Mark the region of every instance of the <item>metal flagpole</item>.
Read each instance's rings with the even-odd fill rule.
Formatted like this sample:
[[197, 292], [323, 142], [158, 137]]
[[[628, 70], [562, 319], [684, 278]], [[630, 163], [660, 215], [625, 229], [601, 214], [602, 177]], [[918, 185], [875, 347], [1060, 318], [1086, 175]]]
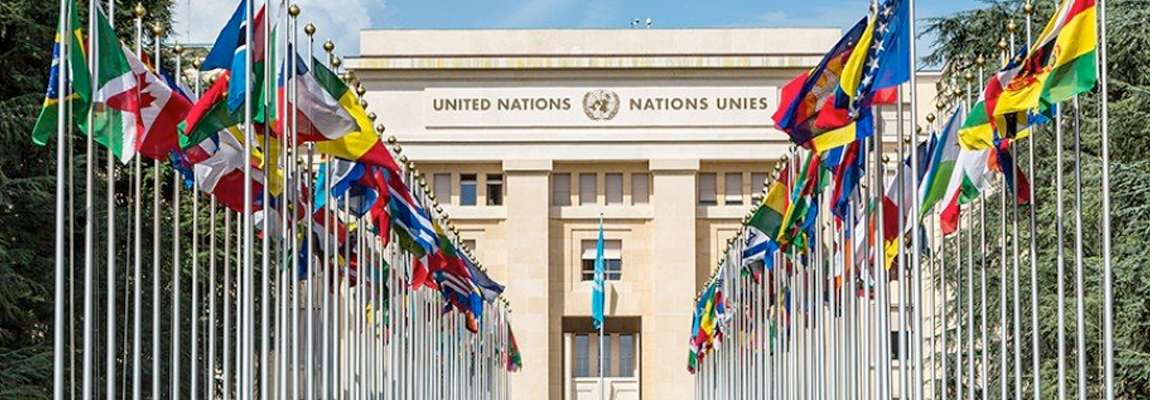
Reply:
[[1076, 320], [1077, 394], [1076, 398], [1080, 400], [1086, 400], [1086, 356], [1084, 298], [1083, 250], [1082, 191], [1082, 173], [1080, 115], [1079, 99], [1077, 95], [1073, 99], [1074, 114], [1075, 204], [1075, 276]]
[[[272, 143], [266, 128], [260, 136], [263, 156], [263, 178], [261, 194], [262, 198], [260, 231], [262, 231], [261, 240], [261, 264], [259, 268], [259, 274], [261, 282], [260, 292], [259, 349], [259, 400], [268, 400], [271, 387], [269, 380], [270, 361], [269, 354], [269, 345], [271, 337], [269, 326], [271, 255], [270, 243], [271, 235], [269, 222], [274, 218], [270, 200], [269, 186], [275, 177], [273, 173], [275, 161], [271, 159], [270, 147]], [[265, 58], [272, 53], [269, 23], [265, 22], [263, 32], [256, 32], [252, 34], [262, 34]], [[268, 93], [267, 86], [268, 79], [264, 79], [257, 88], [253, 86], [251, 88], [262, 92], [264, 96], [259, 105], [266, 110], [269, 108], [267, 101], [274, 97], [273, 93]], [[263, 66], [265, 77], [272, 78], [271, 67], [276, 63], [274, 59], [265, 59]], [[255, 334], [254, 330], [248, 334], [254, 347]], [[254, 325], [255, 316], [253, 311], [249, 324]], [[266, 15], [269, 2], [265, 1], [264, 6]], [[245, 64], [246, 68], [254, 68], [253, 64]], [[250, 79], [246, 79], [245, 84], [251, 86]], [[255, 131], [248, 134], [254, 140]], [[253, 279], [251, 286], [254, 292], [255, 283]], [[254, 61], [255, 57], [247, 56]], [[244, 54], [251, 54], [250, 50]]]
[[252, 400], [254, 352], [254, 308], [254, 253], [253, 188], [252, 153], [255, 137], [253, 118], [253, 102], [251, 75], [253, 71], [254, 34], [255, 11], [254, 0], [244, 2], [245, 13], [244, 42], [247, 50], [243, 52], [245, 73], [243, 77], [244, 93], [244, 102], [243, 109], [244, 115], [243, 170], [242, 243], [242, 283], [240, 312], [242, 337], [240, 350], [238, 354], [240, 358], [240, 391], [239, 400]]
[[[200, 307], [200, 298], [202, 289], [199, 282], [199, 256], [201, 239], [199, 232], [200, 189], [198, 180], [194, 179], [194, 173], [192, 192], [193, 196], [192, 219], [192, 281], [191, 318], [192, 330], [191, 334], [190, 399], [199, 400], [199, 360], [200, 356], [199, 347], [199, 331], [200, 319], [203, 313]], [[200, 94], [200, 86], [199, 63], [193, 59], [195, 77], [195, 91], [197, 98]], [[183, 79], [183, 72], [182, 68], [177, 68], [178, 79]]]
[[[115, 156], [112, 150], [111, 138], [109, 136], [106, 157], [106, 223], [107, 227], [106, 250], [106, 298], [105, 319], [106, 323], [105, 374], [105, 392], [107, 400], [115, 400], [116, 360], [115, 354], [116, 326], [116, 298], [115, 293], [116, 289], [115, 220]], [[109, 23], [114, 24], [114, 13], [109, 12]], [[130, 150], [122, 149], [123, 153]], [[114, 5], [114, 2], [110, 1], [110, 5]], [[98, 94], [92, 93], [99, 98]]]
[[[986, 261], [988, 250], [988, 245], [986, 241], [986, 224], [985, 213], [986, 205], [985, 200], [987, 196], [986, 191], [980, 191], [978, 199], [980, 237], [980, 264], [981, 268], [980, 279], [980, 292], [981, 352], [982, 400], [987, 400], [989, 395], [989, 354], [990, 350], [988, 339], [987, 314], [987, 294]], [[980, 54], [976, 57], [975, 62], [979, 69], [979, 76], [980, 88], [985, 86], [984, 66], [986, 61], [985, 57]]]
[[[82, 357], [83, 379], [81, 398], [85, 400], [92, 400], [92, 377], [93, 329], [93, 302], [94, 284], [93, 280], [94, 266], [94, 202], [93, 197], [95, 153], [93, 152], [94, 122], [94, 116], [95, 108], [93, 103], [87, 114], [87, 120], [88, 134], [86, 144], [85, 199], [85, 252], [84, 256], [83, 343]], [[91, 76], [98, 77], [98, 71], [99, 65], [97, 61], [99, 52], [97, 36], [98, 29], [97, 24], [98, 2], [89, 1], [89, 41], [88, 48], [91, 55], [89, 65]], [[98, 79], [91, 79], [91, 94], [96, 94], [99, 90]], [[61, 75], [62, 78], [68, 75]]]
[[232, 340], [235, 335], [233, 328], [233, 312], [232, 314], [234, 291], [232, 284], [233, 259], [232, 246], [233, 239], [232, 230], [233, 226], [232, 221], [233, 211], [226, 207], [224, 211], [225, 217], [224, 269], [223, 295], [223, 329], [222, 334], [223, 338], [222, 349], [222, 376], [223, 380], [222, 395], [222, 400], [229, 400], [232, 394], [231, 390], [233, 357], [232, 356]]
[[[133, 351], [132, 360], [133, 369], [132, 380], [132, 399], [137, 400], [141, 399], [141, 356], [143, 352], [141, 337], [142, 333], [142, 221], [142, 157], [135, 157], [133, 161], [133, 248], [133, 342], [132, 347]], [[142, 58], [143, 52], [143, 28], [142, 19], [146, 14], [146, 10], [140, 3], [134, 8], [135, 22], [136, 42], [135, 46], [136, 56]]]
[[209, 256], [208, 299], [208, 348], [206, 369], [207, 389], [208, 398], [212, 400], [217, 399], [216, 380], [216, 329], [215, 325], [216, 319], [216, 268], [218, 255], [216, 250], [217, 232], [217, 219], [216, 198], [213, 194], [210, 198], [209, 210], [210, 216]]
[[[307, 252], [304, 256], [305, 271], [307, 278], [305, 290], [306, 296], [305, 361], [304, 367], [306, 400], [314, 400], [316, 395], [315, 376], [316, 367], [315, 360], [315, 309], [314, 305], [316, 286], [315, 281], [316, 275], [313, 269], [315, 242], [313, 201], [315, 194], [315, 186], [312, 171], [314, 157], [313, 146], [308, 144], [304, 175], [300, 180], [301, 185], [306, 185], [307, 195], [303, 197], [304, 205], [304, 224], [306, 228], [304, 239], [307, 244]], [[313, 55], [315, 26], [310, 22], [305, 25], [304, 31], [308, 38], [308, 53], [307, 66], [315, 68]]]
[[[287, 160], [291, 177], [289, 186], [285, 188], [285, 198], [290, 206], [286, 206], [284, 211], [290, 222], [290, 229], [287, 240], [291, 240], [288, 271], [291, 289], [290, 301], [291, 361], [290, 368], [291, 400], [301, 400], [301, 380], [300, 327], [300, 295], [298, 266], [301, 262], [300, 258], [298, 231], [300, 221], [297, 217], [303, 195], [300, 174], [300, 168], [297, 141], [297, 131], [298, 127], [296, 106], [298, 101], [296, 74], [297, 74], [298, 40], [297, 19], [301, 9], [293, 3], [289, 8], [288, 35], [289, 51], [285, 56], [285, 64], [289, 70], [288, 75], [293, 79], [286, 80], [290, 98], [287, 115], [290, 155]], [[304, 221], [310, 225], [311, 210], [308, 208], [304, 210]], [[287, 195], [287, 190], [294, 190], [294, 198]], [[305, 235], [304, 240], [311, 240], [310, 235]], [[308, 363], [304, 368], [311, 368]], [[307, 163], [311, 162], [309, 157]]]
[[[64, 355], [65, 351], [64, 336], [64, 307], [65, 273], [64, 269], [65, 249], [65, 199], [66, 195], [65, 172], [71, 170], [66, 154], [70, 153], [67, 117], [72, 114], [66, 110], [71, 106], [71, 102], [60, 102], [56, 127], [56, 169], [55, 244], [54, 275], [55, 282], [54, 297], [53, 340], [53, 399], [64, 400]], [[70, 16], [73, 14], [70, 9], [76, 5], [68, 0], [60, 0], [59, 37], [59, 53], [56, 68], [57, 84], [56, 91], [58, 100], [67, 95], [69, 86], [68, 64], [74, 60], [69, 60], [69, 48], [72, 38]]]
[[[1064, 150], [1063, 141], [1063, 117], [1062, 109], [1056, 105], [1055, 126], [1055, 149], [1054, 153], [1055, 161], [1056, 226], [1057, 276], [1057, 348], [1058, 354], [1056, 358], [1057, 366], [1057, 391], [1059, 400], [1066, 400], [1066, 383], [1065, 306], [1065, 290], [1064, 225], [1064, 202], [1063, 193], [1064, 185], [1063, 158], [1062, 154]], [[1037, 346], [1037, 318], [1032, 327], [1035, 332], [1035, 346]], [[1033, 148], [1033, 136], [1028, 140]], [[1029, 29], [1030, 18], [1028, 13], [1027, 23]], [[1035, 387], [1040, 386], [1036, 382]]]
[[1101, 217], [1103, 268], [1103, 354], [1104, 396], [1105, 400], [1115, 399], [1114, 366], [1113, 311], [1113, 275], [1111, 259], [1111, 222], [1110, 157], [1109, 138], [1108, 67], [1107, 56], [1108, 52], [1106, 15], [1106, 0], [1098, 0], [1097, 7], [1099, 21], [1099, 70], [1101, 115], [1100, 122], [1101, 126], [1100, 139], [1102, 165], [1101, 170], [1101, 192], [1102, 213]]
[[[1030, 185], [1028, 189], [1028, 196], [1030, 200], [1028, 211], [1030, 225], [1029, 244], [1029, 251], [1031, 271], [1031, 307], [1032, 365], [1034, 398], [1041, 399], [1041, 357], [1039, 323], [1038, 271], [1037, 258], [1037, 221], [1036, 210], [1037, 204], [1034, 198], [1034, 185]], [[1058, 284], [1059, 292], [1058, 297], [1060, 302], [1064, 302], [1063, 287], [1062, 235], [1062, 215], [1060, 211], [1058, 218], [1059, 234], [1059, 265]], [[1023, 7], [1026, 18], [1026, 38], [1027, 47], [1031, 47], [1032, 37], [1032, 15], [1034, 11], [1033, 4], [1027, 0]], [[1035, 139], [1033, 134], [1027, 138], [1028, 164], [1028, 174], [1033, 180], [1035, 172]], [[1059, 367], [1059, 399], [1064, 400], [1065, 389], [1064, 374], [1064, 354], [1061, 350], [1064, 343], [1060, 338], [1059, 342], [1060, 350], [1058, 359]], [[1057, 172], [1059, 179], [1057, 194], [1061, 197], [1062, 191], [1061, 178], [1063, 173], [1060, 167]], [[1063, 320], [1059, 317], [1059, 334], [1063, 335]], [[1058, 312], [1064, 313], [1062, 304]], [[1057, 155], [1059, 162], [1061, 162], [1061, 155]], [[1061, 152], [1061, 144], [1057, 149]]]
[[[152, 273], [152, 341], [152, 398], [161, 398], [161, 383], [162, 371], [160, 363], [161, 354], [161, 338], [160, 317], [162, 302], [160, 287], [161, 275], [160, 265], [161, 251], [161, 243], [160, 230], [161, 226], [160, 209], [161, 173], [159, 160], [153, 160], [152, 203], [153, 231], [152, 252], [153, 256]], [[160, 48], [161, 27], [157, 24], [153, 24], [154, 58], [156, 65], [161, 65]]]
[[[1012, 266], [1013, 298], [1013, 309], [1012, 316], [1013, 320], [1014, 392], [1014, 398], [1018, 399], [1022, 398], [1022, 377], [1021, 344], [1022, 337], [1021, 326], [1021, 309], [1019, 253], [1018, 244], [1019, 240], [1017, 191], [1021, 189], [1016, 187], [1010, 195], [1015, 197], [1010, 200], [1011, 210], [1011, 239], [1010, 243], [1012, 252], [1011, 262]], [[1010, 36], [1009, 45], [1011, 55], [1015, 53], [1015, 37], [1018, 25], [1011, 19], [1006, 26]], [[1019, 177], [1017, 163], [1013, 163], [1010, 173], [1014, 176], [1015, 187], [1019, 181]], [[1013, 141], [1010, 145], [1012, 153], [1016, 146]]]
[[[181, 251], [180, 247], [181, 235], [181, 215], [180, 211], [181, 193], [181, 174], [177, 171], [173, 171], [173, 204], [172, 208], [173, 222], [172, 230], [173, 234], [172, 246], [173, 250], [172, 279], [172, 310], [170, 331], [172, 339], [171, 368], [171, 400], [179, 400], [181, 379], [180, 366], [180, 360], [181, 352], [180, 348], [181, 330], [180, 312], [181, 302]], [[177, 70], [180, 64], [180, 56], [177, 50], [175, 54]], [[157, 56], [157, 67], [161, 68], [159, 62], [159, 56]]]
[[[961, 221], [962, 215], [966, 215], [968, 233], [967, 237], [967, 277], [966, 281], [967, 291], [966, 297], [967, 303], [967, 369], [967, 378], [969, 383], [967, 391], [967, 400], [974, 400], [975, 392], [977, 385], [977, 377], [975, 373], [975, 360], [974, 332], [975, 328], [974, 319], [974, 274], [973, 251], [973, 215], [971, 215], [973, 204], [967, 206], [967, 213], [960, 214], [960, 227], [959, 232], [961, 232]], [[970, 110], [973, 94], [971, 84], [974, 78], [973, 74], [969, 70], [964, 74], [965, 86], [964, 97], [966, 104], [965, 110]]]

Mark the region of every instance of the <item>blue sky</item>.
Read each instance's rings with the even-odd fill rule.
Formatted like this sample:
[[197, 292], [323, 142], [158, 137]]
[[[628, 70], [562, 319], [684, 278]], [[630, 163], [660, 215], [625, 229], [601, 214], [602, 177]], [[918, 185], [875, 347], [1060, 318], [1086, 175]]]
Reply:
[[[358, 30], [373, 28], [412, 29], [553, 28], [629, 28], [631, 20], [652, 18], [654, 28], [739, 27], [847, 27], [864, 15], [869, 4], [868, 0], [712, 0], [704, 1], [656, 0], [296, 0], [303, 10], [299, 23], [314, 22], [318, 28], [317, 41], [334, 39], [339, 54], [358, 54]], [[180, 41], [196, 43], [211, 42], [238, 0], [176, 0], [175, 30]], [[917, 0], [918, 20], [978, 7], [978, 0]], [[189, 11], [195, 24], [187, 24]]]

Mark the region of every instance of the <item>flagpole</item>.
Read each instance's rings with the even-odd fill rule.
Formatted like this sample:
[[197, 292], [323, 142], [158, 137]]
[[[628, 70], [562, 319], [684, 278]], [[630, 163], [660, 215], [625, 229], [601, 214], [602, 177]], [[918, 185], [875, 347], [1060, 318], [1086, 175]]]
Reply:
[[[312, 170], [314, 157], [313, 146], [308, 144], [304, 175], [300, 180], [300, 184], [308, 189], [307, 195], [303, 196], [304, 206], [304, 223], [308, 232], [304, 235], [307, 245], [307, 253], [304, 257], [305, 272], [307, 277], [307, 282], [305, 287], [306, 299], [306, 309], [305, 368], [304, 366], [306, 400], [315, 400], [315, 368], [315, 346], [315, 329], [314, 321], [315, 315], [314, 299], [316, 295], [315, 290], [315, 274], [313, 270], [314, 252], [314, 215], [312, 202], [315, 195], [315, 188]], [[309, 67], [314, 68], [313, 55], [315, 26], [309, 22], [304, 26], [304, 31], [308, 38], [308, 56], [307, 63]], [[293, 123], [293, 130], [297, 125]]]
[[93, 302], [94, 284], [93, 280], [94, 266], [94, 204], [93, 195], [95, 154], [93, 150], [93, 138], [96, 134], [94, 125], [95, 97], [99, 90], [98, 83], [98, 58], [99, 50], [97, 36], [97, 2], [89, 1], [89, 42], [88, 47], [90, 56], [89, 65], [92, 77], [97, 79], [91, 79], [92, 104], [88, 111], [86, 124], [88, 131], [86, 144], [85, 197], [85, 250], [84, 261], [83, 338], [82, 363], [83, 371], [81, 400], [92, 400], [92, 389], [93, 317]]
[[1075, 277], [1076, 319], [1077, 393], [1076, 399], [1086, 400], [1086, 351], [1085, 328], [1084, 299], [1083, 240], [1083, 226], [1082, 215], [1083, 211], [1082, 198], [1082, 174], [1081, 141], [1080, 106], [1078, 97], [1076, 94], [1073, 101], [1074, 113], [1074, 131], [1075, 197]]
[[235, 335], [233, 328], [233, 300], [235, 292], [232, 288], [233, 264], [232, 244], [233, 240], [232, 229], [232, 217], [234, 213], [228, 206], [223, 211], [225, 216], [224, 221], [224, 263], [222, 295], [224, 304], [223, 303], [222, 360], [222, 377], [223, 381], [222, 392], [222, 400], [230, 400], [232, 394], [231, 390], [232, 376], [232, 366], [234, 362], [232, 355], [232, 340]]
[[[192, 273], [190, 322], [192, 330], [191, 334], [190, 399], [199, 400], [199, 381], [198, 377], [199, 361], [199, 326], [202, 313], [200, 306], [201, 287], [199, 281], [199, 255], [201, 239], [199, 235], [199, 217], [200, 197], [199, 182], [195, 179], [193, 171], [191, 192], [193, 196], [192, 219]], [[184, 77], [181, 65], [183, 48], [177, 44], [176, 49], [177, 59], [176, 78], [178, 83]], [[200, 89], [199, 76], [199, 68], [195, 67], [196, 80], [195, 85], [196, 95], [198, 99]], [[196, 64], [195, 59], [192, 64]]]
[[68, 80], [69, 47], [72, 37], [70, 17], [73, 4], [66, 0], [60, 0], [60, 12], [58, 32], [59, 37], [58, 58], [56, 67], [57, 81], [56, 91], [59, 102], [56, 125], [56, 174], [55, 239], [54, 276], [55, 280], [54, 297], [53, 338], [53, 399], [64, 400], [64, 355], [65, 351], [64, 338], [64, 304], [65, 273], [64, 269], [65, 247], [65, 236], [64, 232], [66, 187], [65, 180], [65, 171], [71, 169], [66, 154], [70, 153], [67, 119], [70, 114], [71, 101], [63, 101], [69, 87]]
[[[171, 399], [178, 400], [180, 396], [180, 358], [181, 354], [180, 345], [182, 328], [180, 319], [181, 295], [181, 248], [180, 244], [181, 238], [181, 215], [180, 211], [181, 195], [181, 177], [178, 171], [173, 170], [173, 204], [172, 208], [173, 222], [173, 238], [172, 291], [172, 310], [170, 330], [172, 334], [171, 375]], [[159, 56], [157, 56], [157, 70], [161, 70], [163, 65], [159, 63]], [[179, 66], [179, 52], [175, 52], [177, 66]]]
[[[152, 252], [153, 256], [152, 269], [152, 341], [152, 398], [160, 398], [162, 370], [160, 365], [161, 351], [161, 342], [160, 313], [162, 302], [160, 287], [161, 275], [160, 265], [161, 251], [161, 243], [160, 230], [161, 226], [160, 211], [160, 197], [161, 185], [160, 177], [161, 173], [159, 160], [153, 160], [152, 205], [153, 231]], [[160, 28], [159, 24], [153, 24], [153, 29], [155, 64], [160, 65]]]
[[254, 237], [253, 204], [254, 198], [252, 180], [252, 153], [255, 137], [253, 120], [252, 95], [253, 86], [252, 82], [254, 42], [255, 37], [254, 26], [255, 21], [254, 6], [256, 0], [244, 1], [245, 15], [244, 36], [246, 49], [243, 53], [245, 70], [243, 75], [244, 95], [243, 111], [244, 115], [243, 170], [243, 185], [242, 246], [242, 300], [241, 313], [242, 319], [242, 344], [240, 353], [241, 383], [242, 393], [238, 400], [252, 400], [253, 385], [254, 309]]
[[1113, 276], [1111, 254], [1111, 226], [1110, 151], [1109, 144], [1108, 63], [1107, 56], [1108, 52], [1106, 14], [1106, 0], [1098, 0], [1097, 4], [1100, 23], [1099, 28], [1099, 68], [1101, 115], [1100, 121], [1101, 127], [1100, 141], [1102, 162], [1101, 181], [1101, 198], [1102, 208], [1101, 212], [1103, 269], [1103, 355], [1104, 395], [1105, 400], [1113, 400], [1115, 396], [1114, 366], [1113, 295]]
[[602, 320], [599, 323], [599, 384], [600, 400], [606, 400], [604, 373], [605, 356], [604, 337], [605, 320], [604, 311], [606, 299], [605, 278], [605, 262], [603, 259], [603, 214], [601, 211], [600, 216], [600, 226], [597, 261], [597, 268], [602, 270], [597, 272], [600, 276], [598, 284], [602, 286], [596, 288], [601, 291], [602, 300], [597, 311]]
[[[132, 382], [132, 399], [137, 400], [141, 399], [141, 355], [143, 351], [141, 339], [142, 332], [142, 289], [142, 177], [142, 166], [141, 157], [135, 157], [133, 161], [133, 189], [132, 193], [133, 205], [133, 259], [134, 263], [132, 283], [133, 291], [133, 348], [132, 363], [133, 367]], [[136, 41], [135, 48], [136, 56], [142, 58], [143, 50], [143, 28], [142, 19], [146, 14], [146, 10], [140, 3], [134, 7]]]
[[[980, 190], [979, 199], [980, 254], [980, 264], [981, 268], [980, 277], [980, 292], [981, 302], [980, 306], [981, 326], [981, 371], [983, 387], [982, 392], [982, 400], [987, 400], [989, 393], [989, 355], [990, 349], [989, 345], [987, 321], [987, 304], [988, 300], [987, 293], [986, 260], [988, 249], [986, 238], [985, 200], [988, 194]], [[980, 53], [975, 60], [979, 70], [979, 76], [980, 88], [985, 86], [984, 66], [987, 59]]]
[[[215, 361], [216, 353], [216, 330], [215, 326], [216, 318], [216, 268], [218, 255], [217, 251], [217, 220], [216, 197], [211, 194], [209, 208], [210, 217], [209, 256], [209, 268], [208, 287], [209, 291], [208, 318], [208, 350], [206, 370], [206, 378], [208, 399], [216, 400], [216, 365]], [[197, 66], [197, 75], [199, 74]]]

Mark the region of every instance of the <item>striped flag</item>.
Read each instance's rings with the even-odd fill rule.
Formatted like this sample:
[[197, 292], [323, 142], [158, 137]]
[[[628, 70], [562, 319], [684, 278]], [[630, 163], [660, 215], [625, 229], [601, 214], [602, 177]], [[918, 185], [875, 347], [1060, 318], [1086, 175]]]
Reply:
[[1048, 24], [1040, 34], [1021, 65], [1020, 72], [1009, 81], [994, 111], [995, 116], [1013, 113], [1024, 113], [1034, 109], [1045, 112], [1052, 105], [1069, 99], [1094, 87], [1097, 81], [1097, 63], [1095, 53], [1097, 46], [1097, 20], [1094, 0], [1064, 0]]
[[[314, 68], [310, 70], [304, 60], [297, 55], [295, 73], [291, 80], [297, 82], [299, 89], [296, 103], [297, 143], [313, 142], [339, 139], [360, 129], [354, 113], [363, 113], [354, 92], [330, 70], [314, 59], [312, 64]], [[283, 83], [278, 88], [280, 99], [288, 99]], [[282, 135], [283, 125], [279, 120], [275, 131]]]
[[[65, 35], [57, 33], [52, 52], [52, 64], [49, 74], [49, 81], [42, 109], [33, 128], [32, 138], [34, 143], [42, 146], [47, 144], [51, 133], [55, 131], [61, 103], [61, 97], [67, 102], [71, 102], [72, 114], [77, 122], [84, 119], [79, 116], [86, 115], [91, 96], [90, 73], [85, 62], [84, 39], [74, 1], [68, 2], [69, 26]], [[68, 74], [65, 88], [66, 92], [62, 97], [59, 91], [59, 64], [65, 61], [61, 54], [62, 46], [68, 43], [68, 65], [66, 70]], [[62, 25], [61, 32], [65, 29]]]

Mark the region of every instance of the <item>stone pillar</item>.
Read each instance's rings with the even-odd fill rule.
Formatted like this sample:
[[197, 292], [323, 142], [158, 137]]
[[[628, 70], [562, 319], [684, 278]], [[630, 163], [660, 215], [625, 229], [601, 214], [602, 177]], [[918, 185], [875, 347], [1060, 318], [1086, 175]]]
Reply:
[[511, 318], [517, 341], [524, 360], [524, 369], [511, 375], [512, 397], [522, 399], [562, 399], [562, 368], [558, 368], [562, 359], [561, 332], [561, 305], [551, 305], [551, 266], [549, 261], [550, 183], [551, 160], [506, 160], [503, 165], [507, 195], [504, 203], [508, 211], [506, 221], [507, 243], [507, 290], [505, 294], [511, 304], [513, 312]]
[[693, 380], [686, 370], [686, 354], [695, 292], [696, 258], [696, 177], [699, 167], [699, 160], [650, 160], [652, 192], [651, 203], [655, 217], [653, 221], [653, 267], [658, 278], [646, 283], [651, 300], [642, 322], [641, 359], [641, 397], [645, 400], [688, 398], [693, 392]]

